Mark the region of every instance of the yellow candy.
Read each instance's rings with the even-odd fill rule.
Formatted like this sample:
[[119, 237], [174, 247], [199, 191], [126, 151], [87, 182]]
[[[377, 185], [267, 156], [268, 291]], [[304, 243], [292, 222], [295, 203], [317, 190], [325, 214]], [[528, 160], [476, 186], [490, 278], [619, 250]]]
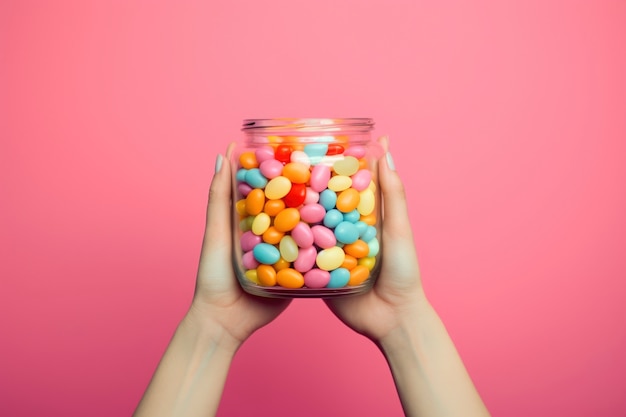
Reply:
[[260, 283], [258, 279], [257, 271], [253, 269], [252, 270], [248, 270], [244, 272], [244, 276], [249, 280], [257, 284], [261, 284]]
[[291, 189], [291, 181], [287, 178], [283, 176], [277, 176], [269, 181], [265, 187], [265, 195], [268, 199], [273, 200], [281, 199], [286, 196]]
[[328, 183], [327, 188], [333, 191], [338, 192], [345, 190], [351, 187], [352, 183], [352, 179], [349, 176], [339, 175], [331, 177]]
[[339, 175], [350, 176], [354, 174], [358, 171], [359, 167], [359, 160], [352, 156], [347, 156], [343, 159], [337, 160], [333, 165], [333, 170]]
[[286, 232], [290, 231], [297, 225], [300, 220], [300, 215], [299, 211], [295, 208], [286, 208], [277, 214], [274, 220], [274, 226], [278, 231], [282, 232]]
[[357, 208], [360, 214], [364, 216], [370, 215], [374, 211], [375, 205], [375, 197], [374, 192], [368, 188], [360, 192], [360, 200], [358, 204]]
[[290, 262], [294, 262], [298, 257], [298, 247], [296, 243], [293, 238], [289, 235], [285, 235], [280, 241], [279, 248], [280, 254], [282, 258], [286, 261]]
[[310, 172], [308, 166], [302, 163], [298, 162], [291, 162], [286, 164], [283, 168], [282, 175], [287, 178], [293, 183], [304, 184], [309, 180], [310, 176]]
[[349, 188], [341, 192], [340, 192], [337, 198], [336, 206], [339, 211], [346, 213], [353, 211], [359, 205], [360, 199], [360, 195], [358, 191], [352, 188]]
[[304, 278], [302, 274], [298, 271], [294, 269], [290, 268], [286, 268], [278, 271], [277, 274], [277, 283], [281, 286], [287, 288], [295, 289], [300, 288], [304, 285]]
[[270, 226], [271, 222], [270, 216], [266, 213], [262, 212], [255, 217], [252, 223], [251, 228], [252, 232], [256, 235], [260, 236], [264, 234]]
[[357, 263], [366, 267], [371, 271], [374, 267], [376, 263], [376, 258], [374, 257], [364, 257], [359, 259], [358, 259]]
[[323, 270], [330, 271], [340, 267], [343, 263], [345, 259], [345, 254], [342, 248], [336, 246], [330, 248], [321, 250], [317, 255], [316, 260], [317, 267]]

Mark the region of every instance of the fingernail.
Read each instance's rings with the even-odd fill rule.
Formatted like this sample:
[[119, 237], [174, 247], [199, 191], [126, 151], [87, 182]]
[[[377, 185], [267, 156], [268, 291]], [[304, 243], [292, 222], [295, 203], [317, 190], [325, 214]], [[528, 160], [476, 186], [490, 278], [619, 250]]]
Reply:
[[218, 154], [216, 159], [215, 168], [215, 173], [217, 174], [220, 170], [222, 166], [223, 162], [223, 156], [220, 154]]
[[394, 162], [390, 152], [387, 152], [386, 155], [386, 160], [389, 167], [392, 171], [394, 171], [396, 170]]

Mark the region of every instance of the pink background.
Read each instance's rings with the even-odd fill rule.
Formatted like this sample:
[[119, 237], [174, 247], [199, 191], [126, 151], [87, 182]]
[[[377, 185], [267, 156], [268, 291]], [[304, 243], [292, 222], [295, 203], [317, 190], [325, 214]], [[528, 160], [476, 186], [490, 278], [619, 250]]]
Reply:
[[[203, 228], [207, 192], [217, 154], [240, 137], [239, 124], [246, 117], [315, 116], [374, 117], [378, 134], [390, 134], [393, 157], [406, 185], [426, 292], [443, 318], [490, 410], [500, 416], [626, 416], [626, 1], [365, 1], [361, 0], [175, 1], [1, 1], [0, 7], [0, 416], [130, 416], [192, 295]], [[385, 360], [372, 344], [340, 324], [318, 300], [297, 301], [274, 322], [251, 337], [236, 356], [218, 415], [222, 416], [398, 416], [402, 413]]]

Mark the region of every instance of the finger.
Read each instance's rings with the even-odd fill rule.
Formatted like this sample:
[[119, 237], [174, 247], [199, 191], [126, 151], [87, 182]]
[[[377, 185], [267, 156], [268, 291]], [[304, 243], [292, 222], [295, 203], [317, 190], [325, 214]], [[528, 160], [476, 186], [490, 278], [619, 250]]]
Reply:
[[211, 183], [208, 202], [206, 224], [202, 253], [219, 249], [229, 249], [231, 242], [231, 224], [230, 220], [231, 216], [231, 168], [229, 158], [232, 151], [232, 143], [228, 148], [225, 156], [218, 155], [216, 162], [216, 171]]
[[404, 186], [398, 174], [395, 170], [395, 165], [389, 149], [388, 137], [384, 137], [378, 140], [385, 151], [385, 155], [380, 159], [379, 166], [379, 180], [382, 194], [383, 204], [383, 229], [388, 239], [400, 239], [413, 241], [408, 213], [406, 196]]

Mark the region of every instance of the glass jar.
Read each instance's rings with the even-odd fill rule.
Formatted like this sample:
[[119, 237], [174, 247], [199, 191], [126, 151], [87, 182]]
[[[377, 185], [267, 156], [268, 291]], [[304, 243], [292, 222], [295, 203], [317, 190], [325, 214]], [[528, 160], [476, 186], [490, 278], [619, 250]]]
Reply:
[[230, 159], [233, 169], [233, 252], [235, 271], [242, 288], [250, 294], [269, 297], [333, 297], [363, 293], [372, 287], [380, 269], [381, 245], [381, 212], [377, 165], [383, 149], [371, 137], [374, 121], [367, 118], [317, 119], [282, 118], [278, 119], [244, 119], [242, 130], [245, 140], [236, 146]]

